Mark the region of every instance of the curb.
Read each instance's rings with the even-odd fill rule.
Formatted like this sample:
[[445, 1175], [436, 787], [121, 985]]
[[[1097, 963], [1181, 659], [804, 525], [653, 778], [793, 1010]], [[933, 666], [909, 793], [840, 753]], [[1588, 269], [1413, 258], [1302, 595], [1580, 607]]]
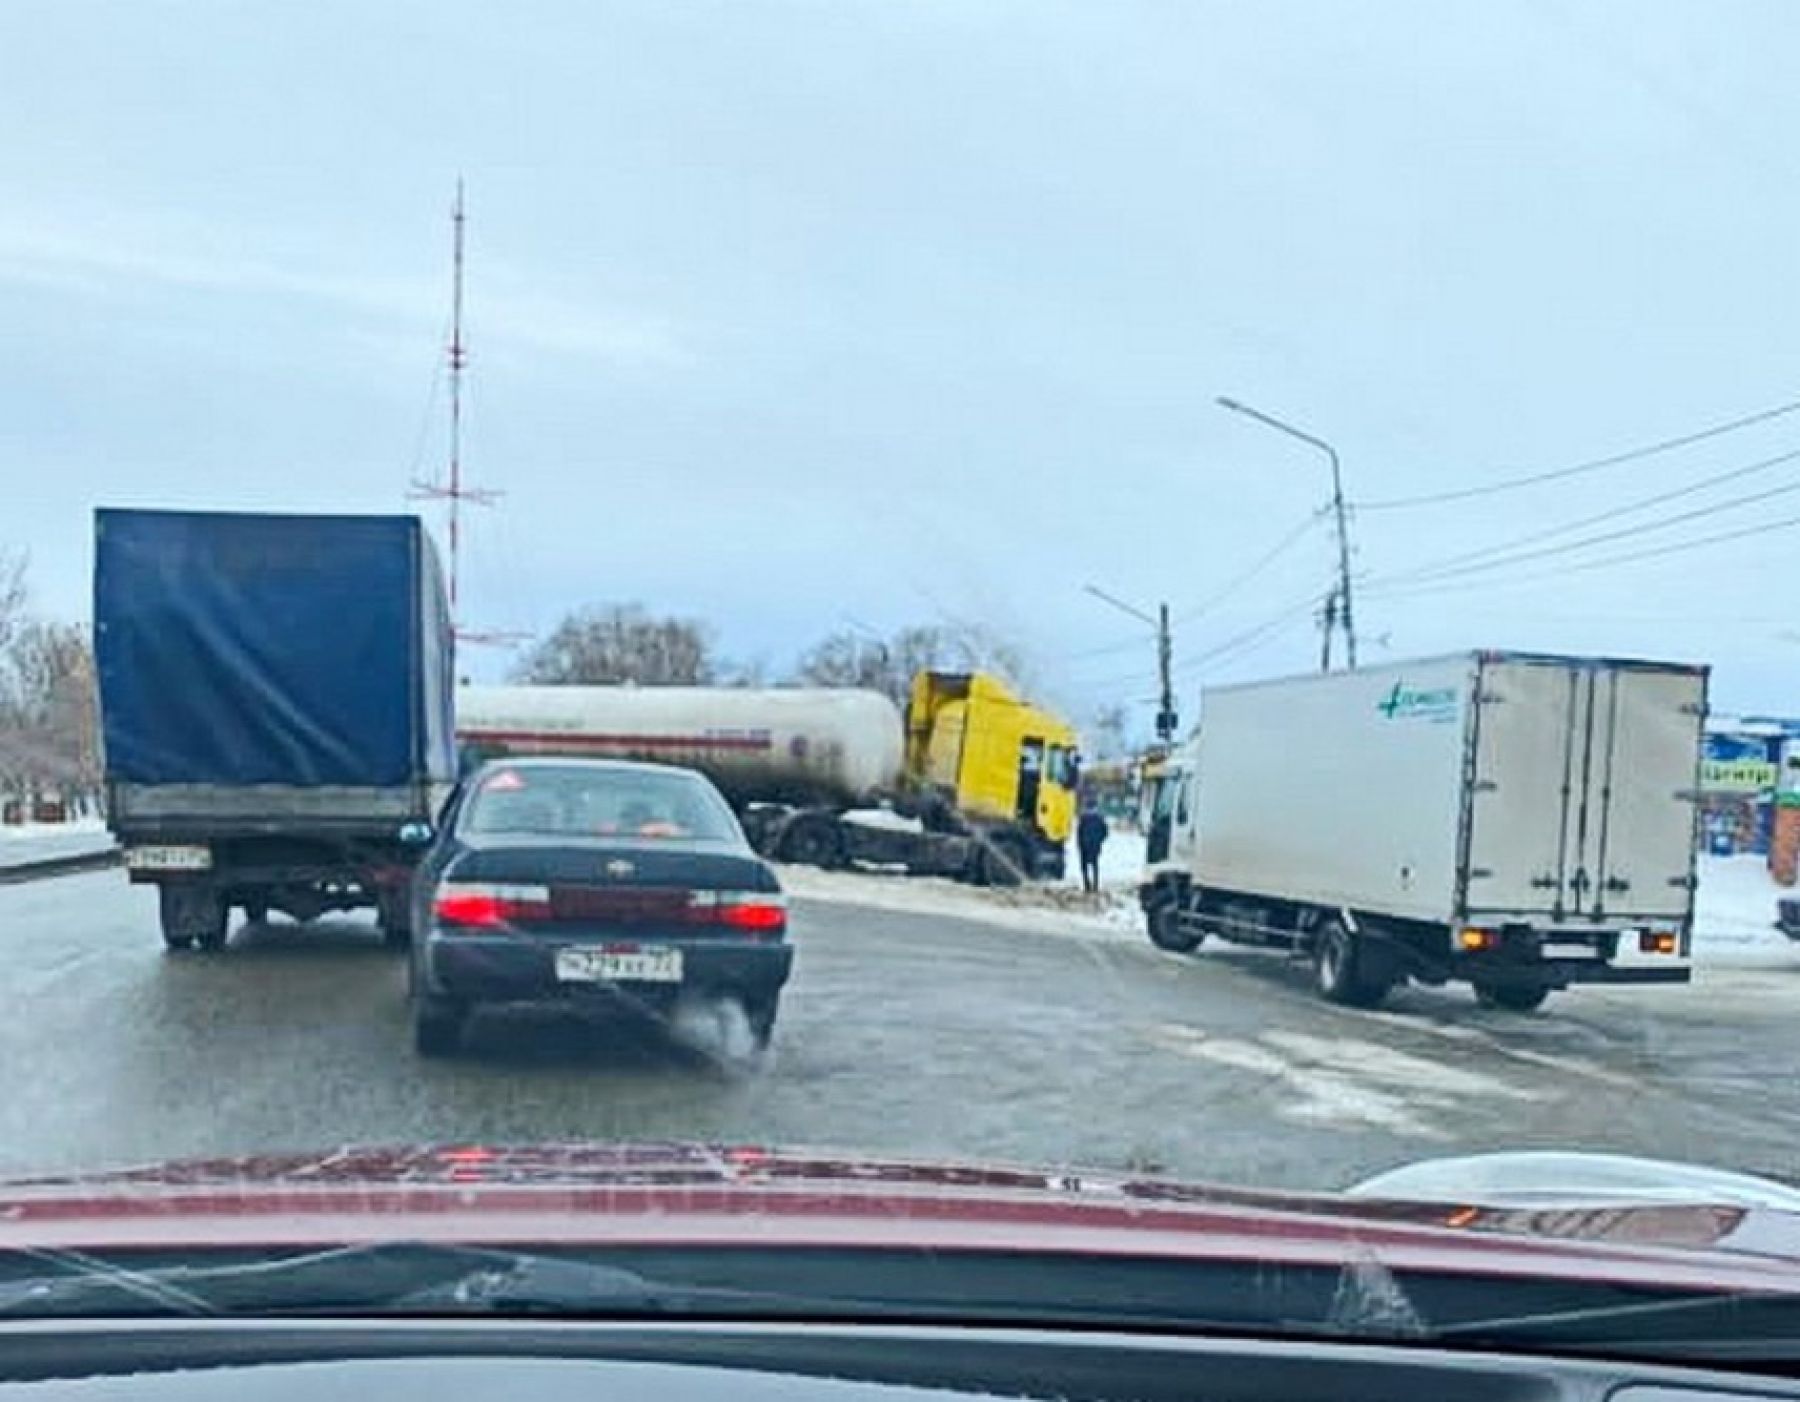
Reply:
[[122, 854], [118, 848], [111, 847], [93, 851], [24, 861], [0, 866], [0, 885], [18, 884], [66, 875], [98, 870], [118, 865], [122, 862]]

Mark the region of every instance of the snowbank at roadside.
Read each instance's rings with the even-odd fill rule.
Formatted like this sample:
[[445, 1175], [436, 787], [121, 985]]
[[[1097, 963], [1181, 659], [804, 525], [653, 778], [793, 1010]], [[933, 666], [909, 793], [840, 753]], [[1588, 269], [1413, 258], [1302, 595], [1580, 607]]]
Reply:
[[102, 820], [93, 817], [59, 824], [0, 825], [0, 867], [11, 867], [38, 861], [78, 856], [106, 850], [113, 845]]
[[30, 843], [56, 839], [65, 836], [78, 836], [89, 837], [106, 832], [104, 821], [97, 817], [75, 819], [64, 823], [29, 823], [17, 825], [0, 825], [0, 842]]
[[978, 887], [933, 877], [915, 877], [895, 872], [867, 870], [829, 871], [799, 865], [782, 865], [778, 868], [783, 889], [793, 898], [856, 905], [944, 919], [969, 920], [1007, 928], [1079, 938], [1106, 940], [1142, 938], [1142, 916], [1129, 889], [1113, 888], [1091, 896], [1065, 885], [1034, 884], [1011, 888]]

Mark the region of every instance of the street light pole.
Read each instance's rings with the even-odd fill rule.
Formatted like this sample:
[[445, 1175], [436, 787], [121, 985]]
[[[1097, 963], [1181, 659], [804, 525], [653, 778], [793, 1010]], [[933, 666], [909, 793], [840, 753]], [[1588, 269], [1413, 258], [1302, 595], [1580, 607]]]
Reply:
[[1353, 671], [1358, 663], [1353, 615], [1347, 511], [1342, 485], [1340, 461], [1335, 448], [1324, 440], [1253, 407], [1222, 395], [1216, 401], [1220, 407], [1246, 416], [1324, 452], [1330, 461], [1333, 490], [1332, 504], [1336, 527], [1339, 561], [1338, 581], [1335, 593], [1336, 608], [1327, 610], [1327, 639], [1333, 612], [1341, 622], [1345, 639], [1348, 667]]
[[1178, 718], [1175, 711], [1172, 681], [1172, 645], [1168, 604], [1160, 603], [1155, 617], [1089, 583], [1083, 588], [1086, 592], [1156, 629], [1158, 662], [1160, 681], [1160, 704], [1155, 726], [1158, 737], [1166, 744], [1172, 744], [1178, 727]]

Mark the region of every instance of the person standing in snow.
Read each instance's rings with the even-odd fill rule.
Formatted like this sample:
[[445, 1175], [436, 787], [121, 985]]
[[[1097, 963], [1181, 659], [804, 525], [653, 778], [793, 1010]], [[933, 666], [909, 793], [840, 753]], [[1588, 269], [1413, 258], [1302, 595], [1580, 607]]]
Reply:
[[1091, 797], [1085, 802], [1077, 827], [1077, 842], [1080, 860], [1083, 890], [1090, 894], [1099, 890], [1099, 857], [1108, 835], [1108, 824]]

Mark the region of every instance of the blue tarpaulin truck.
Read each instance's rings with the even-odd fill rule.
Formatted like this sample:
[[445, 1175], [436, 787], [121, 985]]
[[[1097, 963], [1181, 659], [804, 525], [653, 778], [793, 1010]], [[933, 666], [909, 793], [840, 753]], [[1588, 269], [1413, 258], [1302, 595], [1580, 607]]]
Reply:
[[94, 639], [104, 741], [108, 824], [122, 848], [130, 880], [159, 887], [162, 934], [170, 948], [222, 948], [234, 907], [255, 922], [278, 910], [303, 921], [328, 911], [373, 907], [390, 942], [405, 941], [413, 847], [402, 836], [409, 824], [430, 824], [455, 778], [452, 631], [435, 551], [416, 517], [290, 516], [102, 509], [95, 514]]

